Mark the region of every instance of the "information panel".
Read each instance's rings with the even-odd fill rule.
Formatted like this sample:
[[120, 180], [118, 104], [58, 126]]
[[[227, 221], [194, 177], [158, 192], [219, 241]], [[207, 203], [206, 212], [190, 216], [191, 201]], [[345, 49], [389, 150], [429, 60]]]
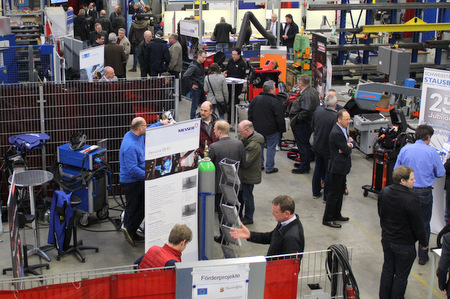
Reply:
[[169, 233], [175, 224], [185, 224], [193, 231], [193, 239], [183, 253], [182, 261], [198, 261], [198, 238], [197, 217], [198, 183], [198, 153], [200, 130], [200, 119], [197, 119], [159, 127], [148, 129], [146, 133], [145, 150], [145, 158], [146, 162], [145, 171], [146, 175], [145, 188], [145, 252], [154, 245], [161, 246], [168, 242]]
[[[443, 163], [449, 158], [450, 140], [450, 71], [425, 68], [424, 70], [419, 122], [422, 124], [428, 124], [434, 128], [434, 134], [429, 144], [439, 152]], [[445, 201], [444, 178], [440, 178], [435, 181], [433, 192], [433, 207], [431, 225], [431, 232], [438, 233], [445, 225], [444, 217], [445, 205]]]

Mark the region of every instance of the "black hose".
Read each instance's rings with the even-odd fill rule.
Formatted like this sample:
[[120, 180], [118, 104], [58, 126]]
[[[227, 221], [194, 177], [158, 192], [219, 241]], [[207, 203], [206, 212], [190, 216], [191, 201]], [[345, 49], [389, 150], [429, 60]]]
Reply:
[[[348, 251], [345, 245], [339, 244], [334, 244], [329, 247], [330, 252], [327, 254], [327, 258], [325, 264], [327, 275], [332, 284], [336, 282], [337, 276], [333, 270], [337, 265], [341, 266], [342, 271], [341, 275], [342, 275], [343, 288], [342, 293], [344, 298], [348, 298], [347, 293], [346, 287], [350, 285], [352, 286], [356, 297], [356, 299], [360, 299], [359, 293], [359, 289], [355, 278], [352, 271], [351, 266], [349, 262], [349, 258]], [[332, 294], [333, 297], [337, 294]]]

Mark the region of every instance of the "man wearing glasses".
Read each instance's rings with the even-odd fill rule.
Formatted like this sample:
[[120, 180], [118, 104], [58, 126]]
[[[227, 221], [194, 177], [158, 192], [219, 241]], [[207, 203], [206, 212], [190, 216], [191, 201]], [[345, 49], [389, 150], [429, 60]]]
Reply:
[[[126, 201], [125, 212], [122, 231], [123, 231], [125, 239], [131, 246], [135, 246], [135, 242], [144, 242], [144, 237], [137, 235], [136, 232], [144, 217], [144, 191], [145, 169], [145, 134], [147, 127], [147, 123], [145, 119], [141, 117], [137, 117], [132, 120], [130, 130], [125, 134], [121, 145], [119, 154], [120, 168], [120, 183], [125, 195]], [[150, 126], [150, 128], [159, 126], [169, 124], [169, 120], [162, 120]]]

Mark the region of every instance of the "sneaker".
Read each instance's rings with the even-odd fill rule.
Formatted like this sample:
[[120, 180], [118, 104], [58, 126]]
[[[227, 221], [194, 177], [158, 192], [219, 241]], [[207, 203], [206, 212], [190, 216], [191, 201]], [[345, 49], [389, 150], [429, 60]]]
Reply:
[[322, 193], [317, 194], [319, 195], [313, 195], [313, 199], [317, 199], [321, 197], [322, 197]]
[[137, 72], [137, 70], [132, 68], [132, 69], [129, 70], [129, 72]]
[[136, 246], [135, 242], [125, 227], [121, 229], [123, 230], [122, 231], [124, 235], [125, 240], [132, 246], [134, 247]]

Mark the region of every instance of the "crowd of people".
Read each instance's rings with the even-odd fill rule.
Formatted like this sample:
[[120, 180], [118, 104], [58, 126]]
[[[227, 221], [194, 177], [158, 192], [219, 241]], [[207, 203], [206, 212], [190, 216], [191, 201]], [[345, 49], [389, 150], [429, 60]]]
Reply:
[[[104, 9], [97, 14], [94, 3], [81, 8], [74, 22], [75, 36], [91, 47], [105, 45], [105, 63], [104, 74], [99, 80], [107, 82], [126, 77], [128, 58], [133, 54], [133, 65], [129, 72], [136, 72], [139, 65], [141, 77], [169, 74], [187, 83], [191, 100], [190, 118], [201, 117], [199, 155], [204, 157], [206, 144], [212, 162], [216, 165], [216, 187], [215, 202], [218, 219], [222, 218], [220, 204], [222, 196], [219, 184], [221, 168], [217, 165], [224, 157], [240, 162], [239, 174], [242, 186], [239, 194], [241, 227], [232, 228], [230, 235], [234, 238], [243, 238], [255, 243], [270, 244], [267, 255], [275, 255], [304, 252], [305, 240], [301, 220], [295, 212], [295, 201], [287, 195], [277, 196], [272, 202], [272, 214], [278, 223], [273, 231], [265, 233], [253, 232], [246, 227], [254, 223], [255, 203], [253, 194], [254, 186], [262, 181], [261, 171], [267, 174], [276, 173], [275, 160], [276, 148], [285, 129], [285, 108], [275, 95], [276, 83], [270, 80], [263, 83], [263, 91], [250, 102], [247, 119], [237, 125], [239, 140], [229, 137], [232, 99], [238, 100], [243, 84], [236, 84], [234, 90], [226, 81], [227, 77], [245, 79], [247, 66], [242, 57], [241, 49], [231, 49], [232, 56], [223, 68], [214, 62], [205, 74], [206, 51], [200, 49], [182, 76], [183, 52], [177, 34], [171, 34], [167, 43], [161, 31], [151, 32], [144, 17], [145, 11], [138, 2], [134, 6], [133, 22], [127, 39], [124, 18], [121, 7], [117, 6], [108, 18]], [[418, 240], [418, 264], [427, 264], [433, 196], [432, 191], [435, 178], [444, 176], [446, 171], [436, 151], [429, 146], [434, 129], [427, 125], [419, 125], [415, 131], [416, 143], [406, 146], [400, 151], [393, 174], [393, 184], [381, 190], [378, 201], [384, 258], [379, 293], [380, 298], [403, 298], [411, 268], [416, 256], [416, 244]], [[298, 78], [299, 95], [288, 110], [291, 128], [302, 160], [291, 170], [293, 174], [306, 174], [311, 171], [310, 160], [315, 159], [312, 186], [313, 198], [322, 198], [325, 204], [322, 225], [338, 229], [350, 219], [341, 214], [343, 197], [347, 192], [346, 178], [351, 169], [351, 155], [356, 143], [348, 133], [350, 114], [337, 104], [336, 92], [331, 89], [321, 103], [318, 93], [310, 84], [309, 76], [303, 75]], [[144, 136], [147, 125], [145, 119], [138, 117], [132, 121], [130, 130], [124, 137], [120, 151], [120, 180], [126, 199], [123, 233], [127, 242], [132, 246], [144, 240], [136, 231], [143, 218], [145, 166], [144, 153]], [[192, 239], [192, 232], [185, 226], [176, 225], [169, 236], [169, 243], [161, 247], [152, 247], [143, 259], [140, 267], [163, 267], [181, 261], [181, 253]], [[266, 29], [274, 35], [278, 35], [291, 52], [298, 28], [291, 15], [287, 14], [284, 28], [273, 14]], [[218, 50], [228, 49], [230, 36], [236, 30], [222, 18], [214, 30]], [[447, 265], [439, 267], [440, 288], [447, 292]], [[450, 256], [450, 237], [446, 236], [444, 241], [446, 257]], [[447, 204], [446, 219], [450, 218], [450, 204]], [[220, 244], [225, 240], [221, 235], [214, 238]], [[447, 175], [450, 171], [450, 162], [446, 162]], [[167, 124], [165, 120], [153, 125], [155, 126]], [[309, 140], [314, 132], [313, 145]]]

